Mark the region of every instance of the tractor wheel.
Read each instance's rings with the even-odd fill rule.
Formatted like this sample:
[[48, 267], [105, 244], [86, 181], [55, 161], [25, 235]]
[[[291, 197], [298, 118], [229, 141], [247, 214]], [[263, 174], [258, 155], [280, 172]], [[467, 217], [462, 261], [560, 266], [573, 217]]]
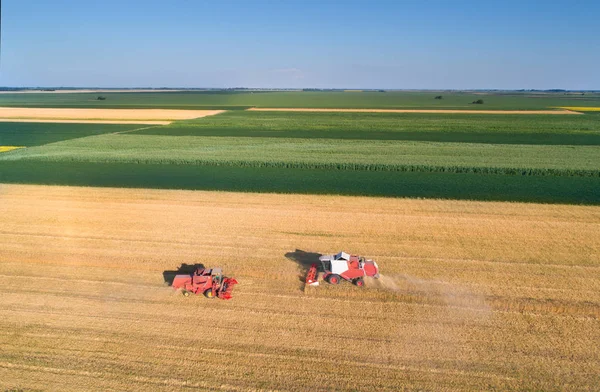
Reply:
[[183, 296], [188, 297], [190, 294], [190, 292], [185, 290], [182, 291]]
[[328, 280], [329, 283], [332, 284], [336, 285], [339, 284], [341, 279], [339, 275], [335, 274], [332, 275], [331, 274]]
[[214, 298], [212, 291], [212, 289], [206, 289], [208, 290], [204, 291], [204, 296], [207, 298]]
[[365, 283], [363, 279], [361, 278], [357, 278], [354, 282], [355, 285], [359, 287], [364, 287]]

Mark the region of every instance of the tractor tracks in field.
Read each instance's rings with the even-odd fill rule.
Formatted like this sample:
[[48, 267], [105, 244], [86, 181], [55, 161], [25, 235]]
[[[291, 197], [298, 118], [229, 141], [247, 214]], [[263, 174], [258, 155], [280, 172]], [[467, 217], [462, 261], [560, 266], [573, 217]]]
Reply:
[[156, 125], [143, 127], [130, 130], [120, 131], [119, 131], [107, 134], [110, 135], [119, 135], [126, 134], [149, 129], [158, 128], [162, 127], [164, 125], [169, 125], [167, 124], [159, 124], [161, 125]]
[[[122, 236], [98, 235], [58, 234], [35, 232], [0, 230], [0, 235], [23, 237], [33, 237], [72, 240], [110, 241], [128, 243], [138, 243], [162, 245], [167, 244], [213, 248], [244, 249], [244, 250], [272, 252], [274, 248], [266, 247], [246, 246], [240, 243], [233, 245], [224, 245], [221, 241], [217, 241], [213, 244], [206, 242], [199, 242], [195, 240], [160, 239], [126, 238]], [[492, 266], [503, 265], [508, 267], [516, 265], [529, 266], [552, 267], [567, 270], [578, 269], [592, 273], [600, 272], [600, 266], [594, 265], [571, 264], [552, 262], [532, 262], [516, 260], [483, 259], [471, 258], [425, 256], [401, 255], [395, 255], [371, 253], [370, 256], [377, 260], [426, 260], [444, 262], [476, 264], [484, 264]], [[367, 241], [353, 241], [354, 244], [363, 245], [383, 245], [387, 242]], [[263, 236], [245, 234], [237, 239], [258, 240], [264, 238]], [[224, 236], [217, 234], [204, 234], [203, 239], [212, 237], [218, 240]], [[276, 237], [285, 240], [286, 236]], [[282, 254], [288, 249], [283, 247]]]
[[[189, 352], [190, 357], [209, 354], [229, 358], [237, 357], [261, 359], [276, 361], [286, 361], [292, 363], [296, 363], [300, 361], [316, 364], [333, 364], [359, 368], [366, 367], [380, 370], [416, 372], [421, 373], [431, 373], [458, 376], [465, 376], [486, 379], [492, 378], [507, 381], [516, 381], [517, 379], [509, 376], [473, 370], [461, 370], [454, 368], [434, 368], [425, 364], [421, 367], [395, 363], [391, 364], [385, 361], [343, 359], [321, 355], [316, 356], [312, 349], [300, 355], [250, 351], [254, 348], [250, 345], [240, 346], [238, 350], [201, 347], [197, 345], [193, 347], [170, 344], [157, 344], [152, 347], [162, 350], [166, 353], [175, 352]], [[16, 364], [9, 362], [0, 362], [0, 367], [10, 367], [15, 368], [22, 367], [33, 370], [39, 370], [43, 372], [76, 372], [86, 376], [102, 377], [108, 375], [103, 372], [80, 370], [74, 370], [61, 368]], [[130, 354], [131, 358], [135, 358], [134, 354]], [[331, 334], [324, 337], [330, 338]]]
[[[194, 381], [192, 382], [170, 378], [162, 378], [137, 375], [128, 375], [129, 382], [134, 382], [148, 384], [158, 386], [160, 385], [169, 387], [188, 388], [203, 388], [207, 390], [242, 391], [248, 391], [247, 387], [240, 387], [220, 382], [219, 383]], [[56, 367], [21, 364], [4, 361], [0, 363], [0, 368], [10, 369], [14, 371], [19, 370], [23, 370], [38, 373], [48, 373], [62, 375], [72, 375], [104, 379], [108, 377], [116, 381], [121, 377], [118, 373], [103, 371], [105, 372], [83, 370], [79, 370]]]
[[[490, 295], [474, 295], [458, 296], [450, 298], [442, 293], [424, 292], [404, 290], [396, 290], [392, 292], [377, 290], [366, 293], [367, 301], [364, 294], [360, 299], [352, 297], [345, 298], [308, 295], [288, 295], [267, 293], [260, 291], [238, 291], [235, 295], [239, 297], [250, 296], [250, 297], [265, 296], [289, 300], [304, 300], [331, 303], [354, 303], [369, 304], [380, 303], [395, 304], [405, 306], [430, 307], [434, 309], [461, 310], [478, 313], [484, 315], [493, 312], [546, 315], [569, 317], [588, 318], [600, 320], [600, 303], [589, 301], [573, 301], [558, 299], [543, 299]], [[125, 297], [120, 295], [86, 294], [78, 292], [36, 289], [35, 292], [41, 295], [85, 299], [95, 301], [146, 304], [158, 305], [166, 303], [165, 299], [172, 297], [172, 292], [163, 298], [147, 299], [129, 296]], [[109, 281], [96, 281], [80, 279], [56, 278], [10, 275], [1, 274], [0, 277], [13, 279], [20, 278], [27, 280], [34, 279], [42, 281], [75, 282], [88, 285], [92, 284], [96, 286], [113, 285], [124, 287], [136, 287], [140, 289], [163, 287], [168, 287], [155, 284], [145, 284]], [[243, 312], [260, 315], [273, 314], [273, 310], [268, 311], [258, 308], [254, 309], [246, 307]], [[276, 314], [295, 316], [306, 316], [306, 312], [297, 312], [289, 309], [285, 311], [275, 311]], [[328, 317], [343, 319], [346, 315], [328, 315]], [[11, 289], [0, 289], [2, 293], [16, 293]], [[383, 317], [373, 317], [375, 321]]]

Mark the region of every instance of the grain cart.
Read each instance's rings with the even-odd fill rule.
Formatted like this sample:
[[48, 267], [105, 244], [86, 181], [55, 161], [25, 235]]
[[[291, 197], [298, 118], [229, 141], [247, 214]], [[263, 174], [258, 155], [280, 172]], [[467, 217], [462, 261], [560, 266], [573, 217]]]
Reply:
[[[340, 252], [335, 255], [324, 255], [319, 258], [324, 273], [322, 278], [330, 284], [339, 284], [342, 279], [350, 281], [359, 287], [364, 287], [364, 276], [379, 278], [379, 272], [377, 263], [375, 261], [354, 255], [351, 255], [344, 252]], [[317, 264], [313, 264], [307, 273], [306, 284], [313, 286], [318, 285], [318, 275]]]
[[190, 293], [197, 294], [202, 293], [205, 297], [210, 298], [231, 299], [231, 293], [234, 285], [238, 283], [236, 279], [223, 276], [221, 268], [214, 268], [210, 269], [197, 267], [195, 271], [190, 274], [181, 274], [174, 277], [172, 285], [173, 289], [181, 289], [184, 295], [188, 296]]

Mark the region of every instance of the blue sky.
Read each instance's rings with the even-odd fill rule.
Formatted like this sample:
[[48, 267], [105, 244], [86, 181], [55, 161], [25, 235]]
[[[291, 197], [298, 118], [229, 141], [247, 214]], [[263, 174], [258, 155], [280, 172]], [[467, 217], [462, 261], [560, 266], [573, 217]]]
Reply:
[[490, 88], [525, 89], [600, 89], [600, 1], [551, 2], [547, 1], [459, 1], [300, 1], [102, 0], [3, 0], [2, 5], [2, 56], [0, 70], [0, 86], [192, 87], [280, 87], [446, 89]]

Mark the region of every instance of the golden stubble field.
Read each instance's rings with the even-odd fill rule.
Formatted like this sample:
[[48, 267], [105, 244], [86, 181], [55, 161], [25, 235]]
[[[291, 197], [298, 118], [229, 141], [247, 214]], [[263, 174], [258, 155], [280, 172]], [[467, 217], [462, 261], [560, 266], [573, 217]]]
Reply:
[[[600, 384], [600, 207], [345, 197], [0, 185], [0, 389], [47, 390], [311, 390], [596, 390]], [[376, 258], [384, 276], [361, 290], [348, 284], [304, 290], [298, 276], [303, 270], [298, 261], [342, 249]], [[176, 269], [181, 263], [219, 266], [240, 281], [231, 301], [209, 300], [202, 297], [183, 297], [164, 284], [163, 271]]]
[[91, 109], [77, 108], [32, 108], [0, 107], [0, 122], [40, 122], [49, 123], [53, 122], [62, 123], [91, 123], [114, 124], [132, 123], [133, 124], [144, 124], [165, 125], [177, 120], [185, 120], [199, 118], [219, 114], [225, 112], [222, 110], [188, 110], [166, 109], [101, 109], [95, 108]]

